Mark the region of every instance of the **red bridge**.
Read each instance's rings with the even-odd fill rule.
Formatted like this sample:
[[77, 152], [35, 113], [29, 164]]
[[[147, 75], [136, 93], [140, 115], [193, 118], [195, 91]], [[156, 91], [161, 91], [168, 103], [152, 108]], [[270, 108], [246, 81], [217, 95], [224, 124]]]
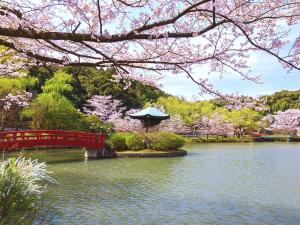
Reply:
[[8, 151], [20, 149], [24, 147], [52, 146], [59, 146], [78, 147], [90, 149], [104, 149], [105, 145], [105, 137], [104, 133], [100, 133], [96, 134], [95, 133], [77, 132], [70, 131], [52, 130], [27, 130], [23, 131], [0, 132], [0, 151]]

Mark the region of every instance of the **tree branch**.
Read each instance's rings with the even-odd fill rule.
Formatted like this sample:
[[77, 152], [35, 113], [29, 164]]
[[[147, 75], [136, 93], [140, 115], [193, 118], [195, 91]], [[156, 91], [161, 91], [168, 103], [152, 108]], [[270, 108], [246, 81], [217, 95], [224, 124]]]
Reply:
[[102, 32], [103, 27], [101, 15], [100, 0], [97, 0], [97, 4], [98, 14], [99, 24], [99, 28], [101, 36], [103, 36], [103, 30]]

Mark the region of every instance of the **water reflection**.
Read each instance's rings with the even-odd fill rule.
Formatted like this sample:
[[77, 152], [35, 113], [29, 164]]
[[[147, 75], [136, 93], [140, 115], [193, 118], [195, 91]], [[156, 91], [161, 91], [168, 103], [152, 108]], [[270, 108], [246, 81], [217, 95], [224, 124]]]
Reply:
[[[59, 184], [49, 186], [49, 190], [43, 198], [43, 207], [35, 224], [180, 224], [300, 224], [300, 144], [259, 143], [255, 144], [247, 143], [245, 144], [212, 144], [190, 145], [186, 147], [189, 151], [188, 156], [175, 158], [121, 159], [95, 160], [84, 162], [82, 150], [63, 150], [30, 153], [30, 157], [36, 157], [49, 162], [49, 167]], [[70, 159], [79, 161], [57, 163], [62, 159]]]

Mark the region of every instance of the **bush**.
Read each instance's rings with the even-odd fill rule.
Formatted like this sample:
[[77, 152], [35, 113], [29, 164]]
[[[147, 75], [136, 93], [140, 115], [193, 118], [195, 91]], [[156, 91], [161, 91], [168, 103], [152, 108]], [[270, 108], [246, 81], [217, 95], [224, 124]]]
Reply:
[[45, 163], [39, 163], [35, 160], [27, 160], [23, 158], [19, 158], [17, 159], [9, 159], [5, 161], [0, 163], [0, 224], [23, 224], [30, 221], [37, 210], [37, 204], [40, 197], [46, 188], [46, 186], [39, 184], [44, 181], [55, 182], [48, 174]]
[[113, 127], [112, 125], [108, 123], [104, 123], [100, 118], [95, 115], [86, 115], [81, 122], [82, 122], [81, 129], [81, 130], [85, 131], [89, 131], [93, 132], [98, 133], [102, 131], [103, 131], [107, 134], [110, 134], [111, 130]]
[[142, 150], [148, 148], [152, 150], [175, 150], [181, 147], [185, 144], [185, 139], [181, 136], [173, 133], [167, 132], [158, 132], [156, 133], [146, 133], [142, 134], [136, 133], [113, 133], [110, 138], [109, 141], [110, 146], [116, 150], [120, 151], [121, 150]]
[[109, 141], [109, 145], [115, 150], [127, 150], [128, 148], [126, 144], [126, 136], [129, 134], [127, 133], [114, 133], [110, 136]]
[[150, 149], [157, 150], [175, 150], [181, 147], [185, 144], [185, 141], [183, 137], [179, 135], [173, 133], [167, 132], [160, 132], [156, 133], [147, 133], [146, 135], [148, 139]]
[[131, 133], [126, 136], [126, 144], [128, 149], [133, 150], [142, 150], [146, 148], [145, 139], [143, 135], [136, 133]]

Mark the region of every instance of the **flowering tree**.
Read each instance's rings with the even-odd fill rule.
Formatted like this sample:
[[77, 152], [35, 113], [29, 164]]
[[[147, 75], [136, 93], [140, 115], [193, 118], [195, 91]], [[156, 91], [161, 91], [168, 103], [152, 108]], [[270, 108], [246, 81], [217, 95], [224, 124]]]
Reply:
[[176, 115], [171, 115], [169, 119], [165, 120], [164, 120], [156, 127], [154, 128], [161, 131], [175, 132], [173, 133], [182, 134], [188, 134], [191, 132], [190, 127], [186, 125], [183, 121], [180, 116]]
[[127, 131], [145, 131], [145, 130], [142, 125], [142, 123], [138, 120], [130, 118], [129, 115], [139, 111], [139, 110], [132, 109], [132, 110], [127, 111], [123, 117], [120, 117], [116, 114], [112, 115], [108, 121], [109, 122], [113, 124], [115, 128], [115, 130], [124, 132]]
[[129, 115], [136, 112], [138, 110], [131, 110], [127, 111], [123, 116], [124, 107], [121, 107], [121, 101], [112, 98], [112, 96], [104, 96], [94, 95], [92, 98], [87, 101], [89, 103], [84, 108], [84, 112], [91, 115], [95, 115], [99, 117], [103, 122], [112, 123], [117, 131], [133, 131], [142, 130], [142, 127], [140, 121], [131, 119]]
[[25, 56], [21, 54], [16, 54], [16, 53], [13, 49], [3, 46], [0, 45], [0, 75], [5, 76], [3, 75], [8, 75], [17, 76], [22, 75], [22, 71], [30, 59], [29, 59]]
[[298, 134], [296, 133], [300, 131], [300, 110], [296, 109], [289, 109], [283, 112], [281, 111], [277, 112], [273, 115], [270, 114], [263, 118], [264, 119], [262, 120], [266, 122], [266, 129], [268, 129], [274, 132], [281, 133], [291, 134], [293, 135]]
[[234, 134], [234, 127], [232, 123], [225, 120], [224, 116], [218, 113], [214, 113], [211, 117], [207, 117], [205, 116], [201, 117], [197, 124], [194, 127], [195, 131], [200, 134], [205, 135], [228, 136], [226, 137], [235, 135]]
[[24, 94], [22, 94], [14, 95], [10, 93], [8, 94], [4, 97], [0, 99], [0, 100], [2, 103], [3, 104], [2, 107], [4, 111], [8, 111], [12, 109], [14, 107], [12, 106], [23, 107], [28, 105], [28, 100], [32, 97], [32, 93], [24, 91]]
[[[15, 117], [19, 115], [18, 112], [20, 109], [28, 105], [28, 101], [32, 98], [32, 93], [24, 91], [24, 92], [25, 93], [21, 94], [14, 95], [10, 93], [0, 99], [0, 111], [1, 115], [0, 130], [2, 130], [9, 121], [12, 125], [13, 123], [11, 120]], [[18, 120], [19, 118], [15, 119]]]
[[[76, 66], [95, 66], [104, 68], [113, 67], [117, 70], [119, 77], [128, 77], [150, 83], [157, 78], [145, 76], [144, 72], [156, 72], [160, 75], [162, 71], [185, 72], [188, 77], [201, 86], [202, 90], [219, 96], [219, 92], [202, 79], [198, 80], [193, 77], [193, 65], [208, 65], [210, 70], [222, 73], [234, 71], [247, 80], [257, 81], [260, 77], [249, 73], [248, 57], [254, 52], [263, 52], [272, 56], [288, 69], [300, 69], [300, 36], [289, 39], [290, 27], [300, 22], [300, 4], [298, 0], [231, 1], [227, 0], [167, 0], [163, 1], [153, 0], [85, 0], [70, 0], [66, 1], [50, 0], [45, 1], [33, 0], [8, 0], [0, 2], [0, 44], [16, 51], [15, 57], [23, 57], [33, 59], [30, 63], [51, 63]], [[18, 63], [9, 66], [19, 67]]]
[[246, 108], [251, 109], [257, 111], [266, 111], [269, 109], [266, 105], [266, 103], [267, 99], [263, 97], [258, 98], [250, 97], [252, 96], [238, 95], [228, 95], [224, 96], [224, 99], [219, 98], [213, 101], [219, 106], [224, 107], [230, 110], [239, 110], [243, 108]]
[[121, 106], [121, 102], [118, 100], [112, 98], [112, 96], [107, 96], [94, 95], [92, 98], [87, 101], [87, 104], [85, 108], [84, 106], [84, 112], [91, 115], [95, 115], [99, 117], [102, 121], [107, 121], [113, 118], [120, 118], [122, 115], [121, 111], [124, 109]]

